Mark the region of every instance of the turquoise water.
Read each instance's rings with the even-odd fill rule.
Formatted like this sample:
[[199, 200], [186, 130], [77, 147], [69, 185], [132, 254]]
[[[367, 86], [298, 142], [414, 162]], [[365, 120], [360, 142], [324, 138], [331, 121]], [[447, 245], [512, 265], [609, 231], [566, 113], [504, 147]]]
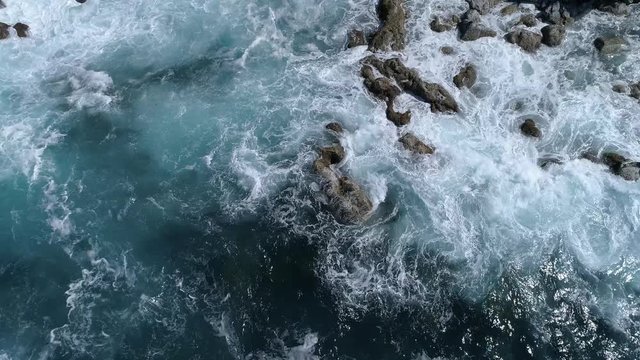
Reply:
[[[363, 90], [358, 61], [368, 54], [363, 47], [344, 51], [345, 35], [350, 28], [376, 29], [373, 2], [284, 0], [90, 1], [8, 2], [0, 21], [29, 23], [31, 38], [0, 40], [0, 359], [275, 359], [584, 358], [637, 359], [640, 349], [640, 189], [578, 157], [583, 151], [613, 149], [640, 157], [638, 102], [610, 91], [612, 80], [637, 80], [640, 48], [637, 7], [629, 19], [591, 13], [571, 28], [565, 46], [528, 56], [499, 38], [461, 44], [452, 33], [434, 35], [426, 25], [433, 14], [464, 10], [463, 1], [410, 1], [409, 45], [403, 59], [427, 79], [445, 85], [462, 105], [462, 115], [431, 114], [426, 105], [402, 96], [398, 107], [413, 111], [412, 131], [436, 145], [438, 155], [424, 160], [409, 156], [397, 143], [397, 129], [386, 121], [383, 108]], [[334, 141], [323, 125], [338, 119], [348, 131], [340, 140], [348, 153], [344, 169], [365, 187], [377, 210], [365, 225], [341, 225], [332, 218], [311, 167], [318, 147]], [[590, 40], [601, 31], [626, 33], [632, 51], [616, 59], [601, 59], [593, 51]], [[449, 79], [469, 60], [479, 68], [479, 84], [470, 91], [456, 90]], [[539, 143], [523, 138], [516, 128], [525, 115], [538, 118], [545, 136]], [[541, 170], [536, 159], [550, 154], [565, 159], [567, 164]], [[509, 19], [490, 14], [486, 21], [505, 32]], [[443, 44], [456, 46], [456, 56], [445, 57], [438, 51]]]

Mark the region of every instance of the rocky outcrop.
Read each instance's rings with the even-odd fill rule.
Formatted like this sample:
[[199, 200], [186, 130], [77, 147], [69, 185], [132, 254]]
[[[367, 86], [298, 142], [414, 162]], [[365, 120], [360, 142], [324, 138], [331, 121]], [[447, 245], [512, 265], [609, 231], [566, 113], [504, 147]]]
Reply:
[[411, 115], [411, 111], [399, 112], [395, 111], [393, 101], [388, 101], [387, 103], [386, 116], [388, 120], [392, 122], [395, 126], [400, 127], [410, 124], [412, 113]]
[[433, 112], [458, 112], [459, 108], [458, 104], [445, 88], [438, 84], [423, 81], [416, 70], [408, 68], [398, 59], [394, 58], [383, 61], [373, 56], [370, 56], [364, 59], [364, 63], [372, 66], [389, 79], [393, 79], [400, 88], [422, 101], [429, 103]]
[[477, 71], [474, 65], [469, 64], [462, 68], [458, 74], [454, 76], [453, 81], [457, 88], [461, 88], [465, 87], [470, 88], [474, 85], [477, 79]]
[[460, 20], [457, 16], [455, 16], [448, 20], [445, 20], [440, 17], [435, 17], [430, 23], [430, 29], [435, 32], [439, 33], [444, 32], [451, 30], [456, 27]]
[[28, 37], [29, 31], [29, 26], [23, 23], [17, 22], [19, 23], [14, 24], [13, 28], [16, 30], [18, 37], [19, 37], [23, 38]]
[[325, 126], [326, 129], [331, 131], [337, 134], [339, 134], [343, 133], [344, 130], [341, 124], [337, 122], [331, 122]]
[[366, 36], [364, 32], [360, 30], [352, 30], [348, 33], [347, 38], [347, 48], [354, 48], [354, 47], [367, 45], [367, 41]]
[[373, 209], [373, 205], [368, 196], [361, 186], [349, 178], [340, 174], [340, 172], [332, 166], [340, 163], [344, 159], [345, 153], [341, 145], [335, 144], [333, 146], [322, 148], [318, 158], [314, 163], [314, 169], [316, 173], [322, 177], [324, 182], [323, 187], [329, 199], [329, 205], [332, 209], [338, 221], [346, 223], [358, 223], [367, 219], [370, 215]]
[[627, 42], [621, 37], [617, 36], [603, 36], [597, 38], [593, 43], [597, 50], [602, 54], [613, 54], [621, 51], [625, 47], [627, 46]]
[[506, 35], [506, 40], [511, 43], [518, 45], [522, 49], [527, 52], [531, 53], [535, 52], [540, 48], [542, 40], [542, 35], [537, 34], [528, 30], [522, 29], [516, 29]]
[[440, 48], [441, 53], [445, 55], [450, 55], [454, 53], [454, 48], [450, 46], [444, 46]]
[[503, 1], [501, 0], [466, 0], [469, 5], [470, 9], [478, 11], [481, 14], [486, 14], [498, 4]]
[[569, 10], [564, 4], [559, 1], [554, 1], [549, 4], [549, 1], [541, 1], [540, 11], [541, 9], [540, 17], [546, 22], [552, 24], [565, 26], [572, 23], [573, 19]]
[[468, 10], [464, 15], [458, 27], [460, 39], [464, 41], [474, 41], [479, 39], [483, 37], [493, 37], [497, 36], [497, 33], [483, 24], [480, 17], [480, 13], [476, 10]]
[[406, 12], [404, 7], [403, 0], [379, 0], [377, 11], [379, 18], [382, 24], [380, 28], [374, 35], [369, 46], [370, 51], [399, 51], [403, 50], [405, 46], [406, 27]]
[[500, 14], [504, 16], [512, 15], [513, 14], [519, 10], [518, 5], [519, 4], [513, 3], [504, 7], [500, 10]]
[[640, 100], [640, 81], [639, 83], [629, 85], [629, 95], [634, 98]]
[[361, 74], [364, 79], [364, 84], [368, 91], [377, 98], [386, 102], [388, 101], [392, 101], [403, 92], [402, 90], [395, 85], [391, 80], [383, 77], [376, 77], [373, 68], [368, 65], [364, 65], [361, 70]]
[[612, 172], [628, 181], [638, 181], [640, 178], [640, 162], [635, 162], [631, 161], [625, 157], [616, 153], [611, 152], [602, 154], [602, 162], [609, 167]]
[[565, 30], [564, 26], [560, 25], [547, 25], [541, 29], [542, 37], [542, 43], [550, 47], [555, 47], [560, 45], [564, 41], [565, 35]]
[[412, 133], [407, 133], [401, 137], [399, 141], [405, 149], [419, 155], [429, 155], [434, 153], [435, 149], [429, 146], [422, 141]]
[[10, 32], [9, 31], [10, 25], [0, 22], [0, 40], [6, 39], [10, 36]]
[[521, 17], [518, 23], [524, 25], [528, 27], [532, 27], [536, 26], [538, 22], [534, 14], [526, 14], [522, 16]]
[[523, 134], [530, 137], [539, 138], [542, 136], [541, 132], [538, 128], [534, 120], [530, 119], [526, 119], [522, 125], [521, 123], [520, 129]]

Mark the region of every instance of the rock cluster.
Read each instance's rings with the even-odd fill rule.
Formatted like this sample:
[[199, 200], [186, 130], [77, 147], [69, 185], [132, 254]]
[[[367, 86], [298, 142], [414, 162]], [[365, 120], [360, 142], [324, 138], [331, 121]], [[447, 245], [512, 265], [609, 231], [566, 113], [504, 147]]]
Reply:
[[400, 51], [404, 49], [406, 32], [405, 26], [406, 20], [406, 11], [402, 0], [380, 0], [377, 7], [377, 13], [382, 25], [378, 31], [374, 34], [368, 48], [372, 51]]

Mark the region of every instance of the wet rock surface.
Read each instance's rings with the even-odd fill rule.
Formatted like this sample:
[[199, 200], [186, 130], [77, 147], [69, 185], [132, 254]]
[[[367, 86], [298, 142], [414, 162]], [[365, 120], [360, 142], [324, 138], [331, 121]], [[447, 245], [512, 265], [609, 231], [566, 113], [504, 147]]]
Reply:
[[411, 115], [411, 111], [402, 112], [398, 112], [395, 110], [393, 101], [388, 101], [387, 103], [386, 116], [388, 120], [392, 122], [395, 126], [400, 127], [410, 124], [412, 113]]
[[602, 163], [609, 167], [612, 172], [628, 181], [638, 181], [640, 178], [640, 162], [632, 161], [621, 155], [613, 152], [609, 152], [602, 155]]
[[444, 46], [440, 48], [441, 53], [445, 55], [450, 55], [454, 53], [454, 48], [450, 46]]
[[491, 10], [497, 5], [503, 1], [501, 0], [466, 0], [469, 5], [469, 8], [477, 11], [481, 14], [485, 14], [489, 12]]
[[407, 133], [401, 137], [399, 141], [405, 149], [419, 155], [426, 155], [433, 154], [435, 150], [434, 148], [429, 146], [412, 133]]
[[593, 44], [598, 51], [602, 54], [612, 54], [617, 53], [623, 50], [627, 46], [627, 42], [622, 37], [618, 36], [602, 36], [594, 40]]
[[541, 29], [542, 37], [542, 43], [550, 47], [555, 47], [560, 45], [564, 40], [566, 31], [564, 26], [560, 25], [546, 25]]
[[534, 14], [524, 14], [520, 19], [518, 23], [524, 25], [528, 27], [532, 27], [536, 26], [538, 22]]
[[334, 132], [335, 133], [340, 134], [344, 132], [344, 130], [341, 124], [337, 122], [330, 122], [332, 123], [328, 123], [325, 127], [326, 129]]
[[506, 35], [506, 40], [511, 43], [518, 45], [522, 49], [527, 52], [532, 53], [536, 52], [540, 48], [542, 41], [542, 35], [540, 35], [531, 31], [523, 29], [516, 29]]
[[461, 88], [465, 87], [470, 88], [474, 85], [477, 79], [477, 71], [474, 65], [469, 64], [462, 68], [458, 74], [454, 76], [453, 81], [457, 88]]
[[511, 15], [515, 13], [519, 10], [518, 4], [514, 3], [513, 3], [504, 7], [500, 10], [500, 14], [503, 16], [506, 16]]
[[521, 125], [520, 128], [521, 132], [525, 135], [529, 137], [540, 138], [542, 135], [534, 120], [530, 119], [526, 119]]
[[403, 50], [405, 46], [406, 27], [406, 11], [402, 0], [380, 0], [377, 7], [378, 16], [382, 24], [380, 29], [374, 34], [369, 47], [370, 50], [375, 51], [379, 50], [384, 51], [399, 51]]
[[479, 12], [475, 10], [468, 10], [463, 17], [458, 27], [460, 39], [464, 41], [474, 41], [484, 37], [493, 37], [498, 36], [496, 32], [487, 26], [483, 24]]
[[29, 26], [23, 23], [19, 23], [21, 22], [17, 23], [12, 27], [16, 30], [18, 37], [24, 38], [29, 36]]
[[377, 98], [386, 102], [388, 101], [392, 101], [403, 92], [402, 90], [395, 85], [392, 81], [384, 77], [376, 77], [373, 68], [368, 65], [364, 65], [361, 70], [361, 74], [364, 79], [364, 84], [368, 91]]
[[348, 33], [347, 40], [347, 48], [353, 48], [355, 47], [367, 45], [367, 41], [366, 36], [364, 32], [360, 30], [352, 30]]
[[7, 39], [10, 35], [9, 29], [10, 27], [8, 24], [0, 22], [0, 40]]

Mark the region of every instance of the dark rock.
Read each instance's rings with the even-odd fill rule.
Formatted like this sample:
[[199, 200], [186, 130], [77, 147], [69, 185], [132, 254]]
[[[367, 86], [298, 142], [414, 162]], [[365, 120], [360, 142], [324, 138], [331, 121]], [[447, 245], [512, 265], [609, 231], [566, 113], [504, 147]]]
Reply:
[[520, 127], [522, 133], [527, 136], [531, 137], [540, 138], [541, 136], [541, 132], [537, 127], [533, 119], [526, 119], [522, 125]]
[[2, 0], [0, 0], [0, 9], [5, 8], [6, 6]]
[[444, 46], [440, 48], [441, 53], [445, 55], [450, 55], [454, 53], [454, 48], [449, 46]]
[[464, 87], [471, 88], [475, 83], [477, 79], [477, 72], [475, 68], [472, 64], [468, 64], [463, 68], [461, 70], [458, 74], [454, 76], [453, 81], [456, 87], [460, 88]]
[[604, 36], [602, 37], [598, 37], [593, 43], [597, 50], [602, 54], [613, 54], [618, 52], [622, 50], [628, 43], [621, 37], [613, 36]]
[[326, 129], [334, 132], [338, 134], [343, 133], [343, 128], [341, 124], [337, 122], [331, 122], [325, 126]]
[[403, 0], [379, 0], [377, 8], [377, 12], [382, 25], [378, 32], [375, 33], [369, 46], [370, 51], [375, 51], [379, 50], [384, 51], [400, 51], [404, 49], [406, 32], [405, 26], [406, 20], [406, 12], [403, 4]]
[[549, 168], [550, 166], [555, 165], [563, 165], [563, 161], [557, 158], [550, 157], [548, 158], [542, 158], [538, 159], [538, 166], [545, 170]]
[[75, 1], [81, 4], [85, 3], [87, 1], [85, 0], [77, 0]]
[[29, 27], [28, 25], [19, 22], [15, 24], [14, 25], [13, 27], [16, 31], [18, 36], [22, 38], [27, 37], [28, 37]]
[[[570, 11], [559, 1], [554, 1], [552, 3], [542, 7], [540, 16], [544, 21], [552, 24], [561, 25], [565, 26], [573, 22]], [[548, 3], [546, 1], [542, 3]]]
[[615, 174], [622, 177], [628, 181], [638, 181], [640, 178], [640, 162], [633, 162], [623, 156], [612, 152], [602, 154], [602, 162], [609, 167], [610, 170]]
[[518, 4], [513, 3], [506, 6], [500, 10], [501, 15], [506, 16], [510, 15], [518, 11]]
[[448, 92], [445, 88], [438, 84], [430, 83], [423, 81], [419, 76], [416, 70], [408, 68], [398, 59], [394, 58], [383, 61], [378, 59], [373, 56], [368, 56], [364, 61], [368, 64], [374, 67], [387, 78], [394, 79], [399, 86], [406, 92], [420, 100], [429, 103], [433, 112], [458, 112], [459, 108], [454, 98]]
[[0, 40], [2, 40], [8, 38], [10, 35], [10, 33], [8, 29], [11, 27], [7, 24], [0, 22]]
[[629, 87], [625, 84], [615, 84], [612, 86], [612, 90], [617, 93], [620, 93], [625, 94], [629, 92]]
[[565, 30], [564, 26], [560, 25], [547, 25], [541, 29], [542, 37], [542, 43], [550, 47], [560, 46], [565, 37]]
[[525, 14], [520, 18], [519, 23], [528, 27], [533, 27], [537, 25], [537, 20], [534, 14]]
[[469, 5], [469, 8], [477, 11], [481, 14], [485, 14], [487, 13], [498, 4], [503, 1], [501, 0], [466, 0]]
[[426, 155], [433, 154], [435, 150], [431, 147], [427, 145], [413, 134], [411, 133], [407, 133], [401, 137], [398, 141], [403, 145], [405, 149], [417, 154]]
[[407, 111], [403, 113], [395, 111], [393, 101], [388, 101], [387, 103], [386, 116], [388, 120], [392, 122], [395, 126], [400, 127], [410, 124], [412, 113], [411, 115], [411, 111]]
[[636, 99], [640, 100], [640, 81], [639, 83], [633, 84], [632, 84], [629, 86], [630, 90], [630, 96]]
[[542, 35], [537, 34], [527, 30], [521, 29], [517, 29], [507, 34], [506, 39], [509, 42], [517, 45], [525, 51], [528, 52], [534, 52], [541, 47]]
[[339, 222], [353, 224], [363, 222], [370, 216], [373, 209], [373, 205], [366, 192], [362, 189], [360, 185], [347, 177], [343, 176], [336, 180], [330, 181], [326, 191], [329, 198], [330, 206], [334, 209], [334, 213]]
[[493, 30], [481, 23], [480, 14], [475, 10], [468, 10], [463, 17], [463, 18], [458, 27], [459, 31], [460, 39], [464, 41], [474, 41], [483, 37], [494, 37], [498, 34]]
[[376, 97], [381, 100], [386, 101], [392, 101], [398, 96], [402, 93], [402, 90], [395, 85], [392, 81], [386, 78], [382, 77], [376, 78], [373, 69], [368, 65], [364, 65], [361, 71], [361, 74], [364, 78], [364, 84], [368, 91], [372, 93]]
[[443, 20], [439, 17], [435, 17], [430, 23], [430, 27], [432, 31], [440, 33], [443, 32], [451, 30], [456, 26], [459, 19], [454, 18], [448, 21]]
[[628, 15], [630, 10], [627, 4], [620, 2], [616, 2], [612, 4], [602, 4], [598, 6], [598, 10], [605, 12], [608, 12], [615, 15], [620, 16]]
[[348, 33], [347, 40], [347, 48], [351, 48], [359, 46], [367, 45], [367, 40], [364, 32], [360, 30], [352, 30]]

